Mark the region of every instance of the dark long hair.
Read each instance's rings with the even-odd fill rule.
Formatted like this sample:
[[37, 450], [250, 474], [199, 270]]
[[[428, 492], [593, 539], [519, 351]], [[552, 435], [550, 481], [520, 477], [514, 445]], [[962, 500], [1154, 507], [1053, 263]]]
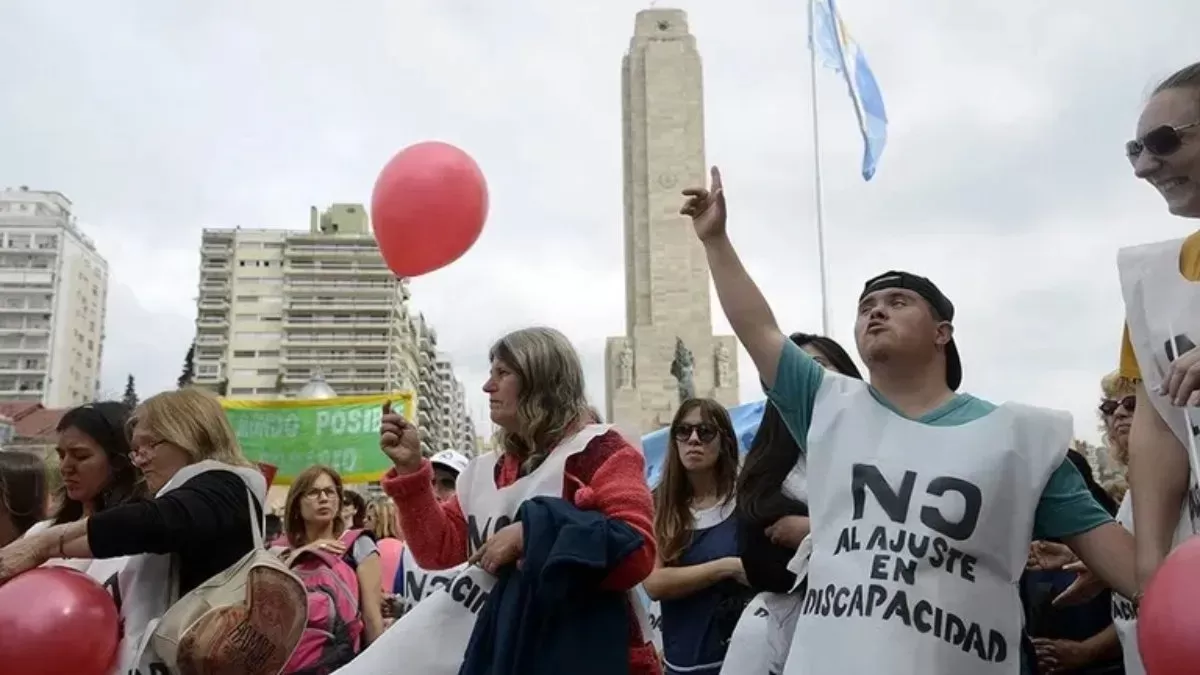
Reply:
[[[23, 534], [44, 517], [47, 499], [45, 463], [40, 457], [32, 453], [19, 450], [0, 450], [0, 509], [12, 522], [18, 537]], [[10, 542], [0, 541], [0, 547]]]
[[1083, 455], [1076, 450], [1072, 449], [1067, 452], [1067, 457], [1081, 474], [1086, 485], [1093, 498], [1113, 517], [1117, 513], [1119, 506], [1113, 498], [1096, 480], [1091, 465]]
[[[737, 489], [737, 507], [739, 516], [751, 522], [771, 522], [786, 515], [799, 515], [806, 512], [805, 506], [784, 495], [781, 490], [784, 479], [805, 452], [792, 436], [779, 412], [773, 404], [767, 403], [758, 429], [739, 474]], [[799, 347], [811, 346], [822, 354], [834, 370], [843, 375], [862, 380], [861, 374], [848, 353], [834, 340], [824, 336], [795, 332], [789, 338]]]
[[[60, 433], [72, 427], [96, 442], [104, 453], [109, 463], [110, 475], [105, 487], [95, 499], [92, 510], [97, 513], [105, 509], [139, 499], [145, 495], [145, 485], [130, 458], [131, 448], [126, 429], [131, 411], [125, 403], [114, 401], [105, 401], [76, 407], [70, 410], [61, 418], [56, 428]], [[65, 486], [61, 486], [58, 491], [58, 508], [53, 520], [55, 525], [77, 521], [84, 516], [84, 505], [68, 497]]]
[[671, 424], [666, 452], [663, 458], [662, 478], [654, 491], [655, 515], [654, 527], [660, 560], [670, 565], [683, 553], [691, 538], [694, 521], [691, 511], [692, 488], [681, 460], [674, 430], [692, 410], [699, 408], [703, 421], [717, 428], [720, 447], [717, 461], [713, 468], [716, 474], [716, 486], [722, 502], [727, 504], [734, 496], [739, 457], [738, 441], [729, 414], [721, 404], [711, 399], [696, 398], [685, 400], [678, 409]]

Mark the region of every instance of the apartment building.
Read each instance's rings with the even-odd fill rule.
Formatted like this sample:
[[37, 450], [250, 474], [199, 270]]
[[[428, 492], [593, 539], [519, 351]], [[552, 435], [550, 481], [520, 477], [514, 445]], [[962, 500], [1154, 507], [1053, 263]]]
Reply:
[[436, 334], [420, 315], [410, 315], [408, 281], [395, 277], [382, 260], [363, 205], [337, 204], [322, 212], [312, 207], [309, 231], [234, 228], [205, 230], [202, 237], [195, 357], [195, 383], [232, 398], [294, 397], [317, 376], [341, 396], [406, 390], [416, 392], [423, 432], [428, 438], [427, 453], [440, 449], [441, 426], [450, 419], [441, 413], [445, 382], [457, 382], [449, 370], [440, 381], [434, 368]]
[[107, 264], [91, 240], [80, 231], [74, 216], [72, 202], [59, 192], [33, 190], [23, 187], [0, 190], [0, 399], [37, 402], [48, 408], [69, 407], [93, 400], [98, 394], [103, 347], [108, 277]]

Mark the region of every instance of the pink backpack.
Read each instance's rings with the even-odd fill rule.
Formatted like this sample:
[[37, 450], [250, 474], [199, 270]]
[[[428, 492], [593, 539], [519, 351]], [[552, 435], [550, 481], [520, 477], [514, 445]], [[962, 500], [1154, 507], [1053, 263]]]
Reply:
[[347, 548], [347, 555], [340, 557], [317, 551], [307, 551], [289, 561], [290, 568], [301, 580], [307, 591], [308, 619], [300, 641], [283, 671], [284, 675], [326, 675], [351, 661], [359, 653], [364, 624], [361, 616], [358, 577], [351, 562], [350, 551], [360, 536], [365, 536], [361, 530], [351, 530], [344, 533], [340, 539]]

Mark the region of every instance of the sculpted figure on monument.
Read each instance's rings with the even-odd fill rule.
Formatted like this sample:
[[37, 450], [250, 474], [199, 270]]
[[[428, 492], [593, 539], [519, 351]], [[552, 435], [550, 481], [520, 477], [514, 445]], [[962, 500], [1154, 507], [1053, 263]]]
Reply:
[[730, 385], [730, 362], [731, 356], [729, 351], [723, 341], [718, 344], [715, 356], [716, 380], [717, 387], [725, 387]]
[[681, 338], [677, 337], [675, 350], [670, 372], [677, 382], [679, 398], [680, 402], [695, 397], [694, 374], [694, 359], [690, 350], [686, 347]]
[[618, 386], [622, 388], [628, 388], [633, 386], [633, 351], [630, 345], [626, 344], [619, 354], [618, 365]]

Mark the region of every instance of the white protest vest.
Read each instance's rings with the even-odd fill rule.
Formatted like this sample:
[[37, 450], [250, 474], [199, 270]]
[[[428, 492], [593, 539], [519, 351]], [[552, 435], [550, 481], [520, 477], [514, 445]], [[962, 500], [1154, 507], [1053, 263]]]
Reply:
[[[1122, 647], [1124, 667], [1126, 675], [1147, 675], [1140, 657], [1137, 636], [1137, 608], [1128, 599], [1114, 592], [1111, 594], [1113, 623]], [[1190, 517], [1190, 511], [1187, 504], [1181, 504], [1179, 521], [1173, 538], [1172, 549], [1195, 534]], [[1134, 531], [1131, 494], [1127, 491], [1116, 517], [1117, 521], [1131, 533]]]
[[[1180, 239], [1122, 249], [1117, 258], [1130, 338], [1148, 396], [1161, 418], [1167, 423], [1186, 450], [1200, 437], [1200, 410], [1192, 407], [1190, 429], [1186, 410], [1173, 405], [1155, 391], [1165, 378], [1169, 365], [1173, 358], [1200, 344], [1200, 283], [1186, 280], [1179, 271], [1179, 257], [1184, 240]], [[1200, 529], [1200, 493], [1195, 482], [1200, 470], [1190, 452], [1191, 476], [1188, 504], [1194, 529]], [[1176, 354], [1169, 355], [1167, 349], [1172, 340]]]
[[[177, 598], [171, 596], [177, 589], [177, 580], [173, 579], [172, 554], [142, 554], [130, 557], [123, 574], [130, 574], [128, 590], [122, 606], [122, 615], [125, 622], [120, 654], [120, 671], [132, 675], [167, 675], [173, 671], [162, 659], [158, 658], [150, 644], [154, 629], [165, 612]], [[265, 479], [260, 471], [254, 468], [237, 467], [209, 460], [187, 466], [180, 470], [156, 493], [155, 498], [161, 497], [198, 475], [211, 471], [230, 471], [241, 478], [260, 506], [265, 504], [267, 488]], [[251, 514], [251, 522], [258, 522], [257, 514]]]
[[[811, 545], [801, 545], [788, 565], [788, 569], [798, 574], [791, 593], [762, 592], [758, 594], [745, 609], [734, 631], [721, 671], [722, 675], [740, 675], [744, 673], [782, 673], [790, 650], [796, 622], [804, 596], [796, 590], [806, 579], [805, 569], [811, 549]], [[802, 453], [782, 484], [782, 493], [790, 498], [804, 503], [808, 502], [807, 477], [807, 459]]]
[[661, 656], [663, 647], [662, 638], [662, 622], [661, 606], [660, 602], [655, 600], [650, 599], [643, 586], [639, 585], [636, 589], [638, 599], [642, 604], [645, 609], [649, 626], [649, 637], [651, 642]]
[[[337, 671], [341, 675], [405, 675], [412, 672], [427, 675], [457, 675], [478, 614], [497, 578], [476, 566], [470, 566], [459, 574], [448, 586], [440, 588], [399, 619], [380, 637], [350, 663]], [[496, 488], [494, 474], [500, 454], [492, 452], [472, 460], [457, 480], [457, 497], [467, 521], [468, 558], [495, 532], [514, 521], [521, 505], [527, 500], [540, 496], [563, 496], [566, 460], [584, 450], [593, 439], [612, 428], [605, 425], [590, 425], [557, 446], [536, 470], [507, 487]]]
[[1074, 432], [1069, 415], [1008, 403], [979, 419], [959, 426], [934, 427], [906, 419], [876, 401], [865, 383], [827, 372], [817, 395], [807, 446], [812, 553], [807, 567], [808, 584], [784, 673], [788, 675], [827, 675], [833, 673], [885, 673], [892, 675], [1014, 675], [1020, 673], [1022, 609], [1016, 585], [1026, 565], [1036, 505], [1049, 478], [1063, 460]]
[[448, 588], [453, 579], [467, 567], [466, 563], [444, 570], [427, 570], [421, 567], [413, 557], [408, 546], [405, 546], [401, 554], [401, 568], [403, 576], [402, 592], [399, 599], [403, 614], [409, 612], [422, 600], [432, 594], [439, 589]]

